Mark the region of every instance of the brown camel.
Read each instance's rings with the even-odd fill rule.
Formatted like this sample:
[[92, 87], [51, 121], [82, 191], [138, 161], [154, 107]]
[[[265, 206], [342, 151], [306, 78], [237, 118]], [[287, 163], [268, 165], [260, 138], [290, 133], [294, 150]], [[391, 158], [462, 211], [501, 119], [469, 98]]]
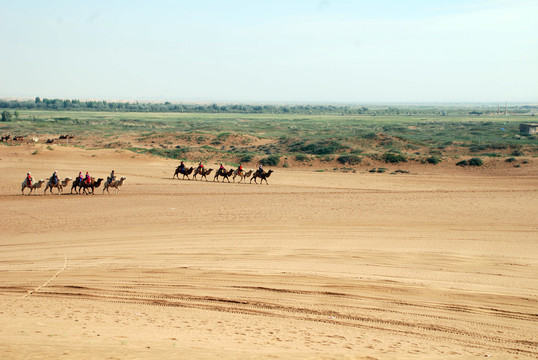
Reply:
[[236, 170], [233, 175], [233, 181], [235, 182], [236, 175], [237, 176], [241, 177], [240, 178], [239, 182], [245, 181], [244, 180], [252, 175], [253, 171], [254, 170], [250, 170], [247, 172], [243, 171], [245, 170], [238, 172], [240, 171]]
[[256, 178], [260, 178], [260, 184], [262, 184], [262, 181], [265, 180], [268, 186], [267, 179], [273, 172], [273, 170], [269, 170], [268, 172], [258, 170], [253, 174], [251, 180], [250, 178], [250, 183], [251, 183], [253, 179], [257, 184]]
[[65, 179], [60, 181], [60, 180], [55, 184], [52, 183], [51, 179], [49, 179], [46, 186], [44, 191], [44, 195], [46, 195], [46, 191], [49, 189], [51, 194], [53, 194], [52, 189], [53, 188], [57, 188], [58, 190], [58, 195], [60, 195], [63, 190], [63, 187], [66, 187], [68, 184], [72, 179], [71, 177], [66, 177]]
[[196, 180], [197, 180], [196, 177], [198, 174], [201, 175], [201, 179], [205, 178], [207, 182], [207, 178], [206, 176], [210, 174], [213, 170], [212, 168], [211, 168], [207, 170], [197, 168], [193, 175], [193, 179]]
[[[81, 184], [80, 178], [77, 176], [73, 182], [72, 184], [71, 193], [72, 195], [73, 189], [74, 189], [77, 194], [80, 194], [80, 191], [82, 187]], [[84, 181], [83, 179], [82, 182]], [[77, 189], [78, 187], [78, 191]]]
[[[96, 180], [92, 177], [89, 183], [88, 183], [85, 181], [81, 182], [83, 183], [79, 185], [82, 189], [84, 194], [90, 194], [89, 189], [91, 189], [91, 193], [93, 196], [94, 192], [94, 189], [99, 187], [101, 183], [104, 179], [102, 178], [100, 178]], [[80, 191], [79, 189], [79, 193], [80, 195]]]
[[109, 193], [109, 188], [112, 187], [116, 189], [116, 194], [120, 193], [119, 192], [119, 187], [121, 187], [126, 179], [126, 177], [122, 177], [118, 180], [116, 180], [109, 182], [104, 183], [103, 194], [105, 190]]
[[218, 177], [222, 175], [223, 179], [223, 183], [225, 179], [229, 181], [227, 182], [230, 182], [229, 177], [230, 176], [233, 174], [234, 170], [235, 169], [231, 169], [228, 171], [221, 169], [219, 169], [216, 173], [214, 177], [213, 181], [215, 181], [215, 178], [218, 182]]
[[178, 166], [175, 171], [173, 178], [177, 176], [178, 180], [179, 178], [179, 174], [183, 174], [183, 180], [187, 175], [187, 179], [190, 180], [189, 175], [193, 172], [194, 168], [192, 167], [188, 168], [183, 168], [183, 170]]
[[30, 188], [30, 192], [27, 194], [30, 195], [34, 189], [35, 190], [36, 190], [35, 194], [37, 195], [37, 189], [40, 188], [45, 181], [46, 180], [40, 179], [40, 180], [36, 182], [32, 181], [32, 182], [29, 186], [28, 184], [26, 179], [25, 179], [22, 184], [21, 191], [22, 194], [24, 194], [24, 189], [26, 188]]

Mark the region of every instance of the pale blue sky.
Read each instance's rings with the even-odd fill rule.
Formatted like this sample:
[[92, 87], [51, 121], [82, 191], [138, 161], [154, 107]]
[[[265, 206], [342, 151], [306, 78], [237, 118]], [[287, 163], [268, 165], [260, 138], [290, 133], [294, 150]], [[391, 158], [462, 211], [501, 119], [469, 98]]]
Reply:
[[538, 1], [530, 0], [436, 0], [279, 1], [58, 1], [0, 1], [0, 97], [104, 99], [236, 102], [495, 102], [538, 101]]

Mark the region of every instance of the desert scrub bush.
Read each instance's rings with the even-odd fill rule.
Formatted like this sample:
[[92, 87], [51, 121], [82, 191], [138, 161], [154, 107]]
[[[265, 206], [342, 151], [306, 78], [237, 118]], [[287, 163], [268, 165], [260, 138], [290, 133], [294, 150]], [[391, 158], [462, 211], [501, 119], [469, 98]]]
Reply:
[[377, 139], [378, 137], [376, 133], [372, 132], [373, 133], [368, 133], [362, 136], [362, 138], [367, 139]]
[[338, 141], [332, 140], [322, 140], [320, 141], [314, 142], [307, 144], [300, 142], [295, 143], [290, 146], [290, 150], [293, 151], [316, 155], [324, 155], [333, 154], [337, 152], [348, 148], [342, 144]]
[[32, 152], [32, 155], [37, 155], [38, 154], [38, 150], [34, 150], [36, 151]]
[[392, 152], [387, 152], [382, 155], [382, 159], [387, 163], [392, 163], [407, 162], [407, 158], [402, 154], [400, 154]]
[[304, 162], [309, 160], [309, 159], [306, 155], [302, 154], [298, 154], [296, 155], [295, 156], [295, 160], [300, 162]]
[[239, 158], [239, 162], [242, 163], [244, 163], [251, 162], [253, 158], [253, 155], [251, 154], [241, 154]]
[[471, 166], [481, 166], [483, 165], [483, 161], [479, 158], [475, 157], [468, 160], [468, 165]]
[[435, 156], [431, 156], [427, 158], [426, 157], [426, 162], [430, 164], [434, 164], [435, 165], [441, 162], [441, 159], [439, 157]]
[[185, 153], [189, 151], [188, 150], [187, 148], [165, 149], [160, 149], [154, 148], [147, 151], [147, 152], [153, 155], [168, 158], [175, 159], [179, 159], [184, 158]]
[[483, 165], [483, 161], [479, 158], [478, 158], [475, 157], [468, 160], [463, 160], [455, 164], [458, 166], [481, 166]]
[[259, 163], [265, 166], [276, 166], [279, 164], [280, 160], [280, 156], [276, 155], [272, 155], [266, 158], [262, 158]]
[[318, 157], [320, 161], [325, 162], [330, 162], [334, 160], [334, 157], [332, 156], [326, 155], [328, 156], [322, 156]]
[[342, 155], [337, 158], [338, 163], [339, 162], [345, 165], [347, 164], [352, 165], [360, 164], [362, 159], [359, 157], [355, 155]]
[[515, 150], [510, 154], [513, 156], [522, 156], [525, 154], [520, 150]]
[[505, 160], [505, 161], [510, 163], [511, 162], [517, 161], [516, 160], [516, 158], [512, 157], [510, 157]]

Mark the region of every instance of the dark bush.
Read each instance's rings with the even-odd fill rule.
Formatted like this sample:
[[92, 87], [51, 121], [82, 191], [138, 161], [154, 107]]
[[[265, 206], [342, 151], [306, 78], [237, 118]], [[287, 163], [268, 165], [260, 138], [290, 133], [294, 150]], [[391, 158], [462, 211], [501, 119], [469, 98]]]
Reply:
[[483, 165], [483, 161], [479, 158], [478, 158], [474, 157], [476, 158], [472, 158], [468, 161], [468, 165], [471, 166], [481, 166]]
[[466, 166], [468, 165], [468, 161], [466, 160], [461, 160], [463, 161], [459, 161], [459, 162], [455, 164], [458, 166]]
[[510, 157], [505, 160], [505, 161], [510, 163], [511, 162], [517, 161], [516, 160], [516, 158], [512, 157]]
[[426, 162], [432, 164], [436, 165], [437, 164], [442, 161], [441, 160], [441, 159], [436, 156], [433, 156], [426, 158]]
[[340, 142], [332, 140], [323, 140], [308, 144], [304, 144], [299, 142], [294, 144], [290, 146], [290, 150], [299, 152], [303, 152], [308, 154], [319, 155], [326, 155], [335, 153], [342, 150], [346, 149], [348, 148], [340, 143]]
[[522, 156], [525, 154], [521, 151], [519, 150], [515, 150], [510, 154], [513, 156]]
[[387, 163], [392, 163], [407, 162], [407, 159], [404, 155], [396, 153], [391, 152], [387, 152], [382, 155], [383, 160]]
[[302, 154], [298, 154], [294, 156], [296, 161], [304, 162], [308, 160], [309, 159], [306, 155]]
[[347, 164], [352, 165], [360, 164], [362, 159], [359, 157], [355, 155], [342, 155], [337, 158], [337, 161], [345, 165]]
[[244, 163], [251, 162], [253, 157], [253, 155], [251, 154], [241, 154], [239, 160], [240, 163]]
[[372, 132], [373, 133], [370, 133], [363, 135], [363, 138], [366, 139], [377, 139], [377, 134]]
[[276, 166], [279, 164], [280, 160], [280, 156], [276, 155], [271, 155], [270, 157], [264, 158], [260, 160], [260, 164], [264, 165], [265, 166]]

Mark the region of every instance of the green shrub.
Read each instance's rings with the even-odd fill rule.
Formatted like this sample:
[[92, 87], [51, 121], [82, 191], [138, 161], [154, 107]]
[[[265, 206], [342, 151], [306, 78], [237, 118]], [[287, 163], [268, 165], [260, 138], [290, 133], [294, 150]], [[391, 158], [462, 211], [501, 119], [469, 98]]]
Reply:
[[455, 164], [458, 166], [481, 166], [483, 165], [483, 161], [479, 158], [475, 158], [477, 157], [467, 160], [463, 160]]
[[513, 156], [522, 156], [525, 154], [521, 151], [519, 150], [515, 150], [510, 154]]
[[512, 157], [510, 157], [505, 160], [505, 161], [510, 163], [511, 162], [517, 161], [516, 160], [516, 158]]
[[362, 159], [359, 157], [355, 155], [342, 155], [337, 158], [337, 161], [344, 165], [346, 164], [353, 165], [360, 164]]
[[271, 155], [270, 157], [264, 158], [260, 160], [260, 164], [264, 165], [265, 166], [276, 166], [279, 164], [280, 160], [280, 156], [276, 155]]
[[376, 133], [372, 132], [373, 133], [370, 133], [363, 135], [363, 138], [366, 139], [377, 139], [377, 137], [378, 137]]
[[325, 162], [330, 162], [334, 160], [334, 157], [332, 156], [326, 155], [328, 156], [325, 156], [319, 157], [319, 160]]
[[239, 160], [240, 163], [244, 163], [251, 162], [253, 158], [253, 155], [251, 154], [241, 154]]
[[468, 165], [471, 166], [481, 166], [483, 165], [483, 161], [479, 158], [473, 157], [475, 158], [471, 158], [468, 162]]
[[290, 148], [293, 151], [303, 152], [308, 154], [319, 155], [326, 155], [335, 153], [342, 150], [347, 149], [347, 147], [343, 145], [339, 142], [334, 140], [324, 140], [306, 144], [299, 142], [291, 145]]
[[298, 161], [303, 162], [308, 160], [309, 159], [306, 155], [302, 154], [298, 154], [296, 155], [295, 156], [295, 160]]
[[432, 164], [436, 165], [437, 164], [441, 162], [441, 159], [436, 156], [431, 156], [427, 158], [426, 157], [426, 162]]
[[392, 152], [387, 152], [382, 155], [382, 159], [387, 163], [392, 163], [407, 162], [407, 158], [404, 155]]

